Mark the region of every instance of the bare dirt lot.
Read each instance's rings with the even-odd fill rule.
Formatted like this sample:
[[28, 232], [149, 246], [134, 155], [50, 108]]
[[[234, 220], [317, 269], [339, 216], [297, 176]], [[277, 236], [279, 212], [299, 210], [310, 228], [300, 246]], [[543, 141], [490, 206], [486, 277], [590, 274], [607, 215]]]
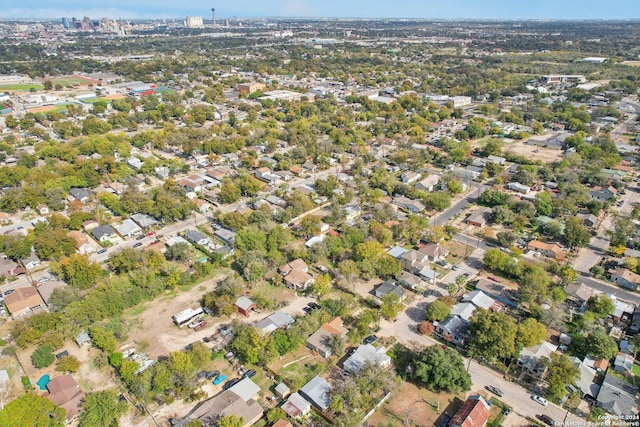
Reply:
[[410, 425], [423, 427], [433, 426], [444, 411], [452, 415], [462, 403], [463, 397], [447, 393], [435, 393], [405, 381], [371, 418], [368, 419], [364, 425], [368, 426], [393, 425]]
[[561, 150], [528, 145], [524, 142], [520, 141], [507, 144], [505, 144], [504, 151], [506, 152], [510, 152], [535, 160], [539, 160], [544, 163], [548, 163], [562, 159], [563, 153]]

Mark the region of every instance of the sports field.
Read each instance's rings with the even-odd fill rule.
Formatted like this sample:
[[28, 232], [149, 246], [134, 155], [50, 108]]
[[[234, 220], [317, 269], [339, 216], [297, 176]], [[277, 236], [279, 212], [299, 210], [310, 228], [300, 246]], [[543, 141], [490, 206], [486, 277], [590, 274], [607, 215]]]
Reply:
[[0, 92], [5, 91], [17, 91], [15, 92], [24, 91], [28, 91], [32, 88], [39, 90], [43, 88], [43, 85], [38, 83], [26, 83], [24, 84], [16, 84], [4, 85], [0, 85]]
[[94, 84], [98, 82], [90, 78], [86, 78], [79, 76], [73, 75], [71, 76], [61, 76], [53, 77], [50, 79], [54, 85], [59, 84], [65, 87], [70, 86]]

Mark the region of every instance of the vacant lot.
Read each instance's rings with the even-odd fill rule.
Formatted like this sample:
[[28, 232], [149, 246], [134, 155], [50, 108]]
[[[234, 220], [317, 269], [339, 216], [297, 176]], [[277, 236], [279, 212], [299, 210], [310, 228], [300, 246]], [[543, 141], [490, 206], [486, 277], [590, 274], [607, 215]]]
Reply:
[[63, 86], [70, 86], [83, 85], [96, 84], [99, 82], [92, 79], [74, 75], [75, 76], [62, 76], [51, 78], [51, 80], [54, 85], [59, 84]]
[[366, 421], [365, 426], [399, 426], [410, 425], [424, 427], [435, 425], [442, 413], [452, 414], [462, 403], [463, 396], [458, 396], [448, 393], [435, 393], [405, 381], [382, 406]]
[[268, 369], [285, 381], [293, 390], [301, 387], [314, 377], [325, 371], [329, 365], [329, 361], [314, 353], [306, 347], [300, 347], [295, 351], [288, 354], [282, 358], [271, 363], [268, 367]]
[[539, 160], [544, 163], [548, 163], [562, 159], [563, 153], [561, 150], [528, 145], [521, 141], [519, 142], [514, 142], [509, 144], [505, 144], [504, 151], [506, 152], [510, 152], [535, 160]]

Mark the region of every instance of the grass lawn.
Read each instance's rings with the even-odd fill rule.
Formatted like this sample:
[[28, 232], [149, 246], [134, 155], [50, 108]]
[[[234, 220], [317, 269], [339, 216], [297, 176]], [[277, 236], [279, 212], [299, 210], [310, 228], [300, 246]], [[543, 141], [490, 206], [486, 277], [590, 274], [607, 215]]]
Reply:
[[84, 85], [92, 84], [93, 82], [91, 80], [73, 76], [63, 76], [61, 77], [54, 77], [50, 79], [54, 85], [59, 84], [63, 86]]
[[136, 317], [143, 313], [147, 310], [147, 307], [142, 304], [141, 304], [136, 307], [132, 308], [127, 314], [132, 317]]
[[42, 89], [45, 87], [41, 84], [37, 83], [34, 83], [30, 84], [20, 84], [4, 85], [0, 85], [0, 91], [28, 91], [33, 88], [36, 89]]
[[315, 376], [320, 374], [326, 370], [330, 362], [318, 355], [314, 355], [308, 348], [302, 346], [295, 351], [291, 352], [281, 359], [277, 359], [270, 364], [268, 368], [283, 380], [293, 389], [300, 388]]
[[638, 365], [634, 364], [632, 368], [633, 375], [638, 378], [639, 381], [640, 379], [640, 365]]
[[90, 98], [82, 99], [81, 102], [89, 104], [94, 104], [94, 103], [102, 101], [102, 102], [111, 103], [111, 101], [112, 100], [101, 97], [97, 97], [93, 98]]

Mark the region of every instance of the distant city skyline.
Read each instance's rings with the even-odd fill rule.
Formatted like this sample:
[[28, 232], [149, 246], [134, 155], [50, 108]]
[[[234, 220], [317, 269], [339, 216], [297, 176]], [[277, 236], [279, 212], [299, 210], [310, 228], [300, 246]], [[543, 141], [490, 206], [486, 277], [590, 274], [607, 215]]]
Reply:
[[223, 0], [179, 2], [172, 0], [107, 0], [98, 2], [94, 0], [57, 0], [50, 3], [43, 0], [22, 0], [3, 7], [0, 13], [0, 18], [45, 18], [78, 17], [88, 16], [94, 19], [108, 18], [143, 19], [155, 18], [182, 19], [187, 16], [201, 16], [206, 19], [210, 19], [212, 7], [216, 9], [216, 16], [220, 19], [235, 17], [295, 17], [328, 18], [333, 17], [356, 18], [494, 19], [506, 20], [516, 19], [640, 19], [640, 2], [636, 0], [617, 0], [608, 2], [599, 0], [534, 0], [526, 2], [515, 0], [429, 0], [275, 0], [268, 1], [254, 0]]

